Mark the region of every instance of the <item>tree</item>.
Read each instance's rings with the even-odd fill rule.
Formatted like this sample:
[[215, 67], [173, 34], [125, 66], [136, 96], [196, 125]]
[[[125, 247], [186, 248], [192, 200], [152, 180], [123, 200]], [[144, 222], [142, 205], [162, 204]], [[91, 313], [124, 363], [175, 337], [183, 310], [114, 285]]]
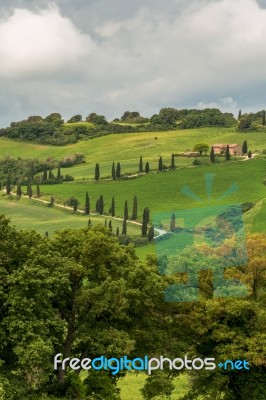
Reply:
[[[72, 374], [68, 367], [64, 369], [60, 360], [69, 357], [94, 358], [103, 353], [107, 358], [114, 357], [120, 358], [123, 353], [130, 357], [140, 350], [146, 334], [149, 339], [148, 345], [153, 346], [153, 331], [156, 327], [152, 320], [152, 316], [158, 305], [163, 303], [164, 278], [157, 273], [154, 265], [139, 262], [132, 249], [119, 245], [118, 240], [101, 226], [77, 230], [67, 229], [45, 238], [32, 232], [20, 234], [15, 231], [5, 229], [5, 224], [0, 222], [0, 237], [4, 236], [4, 242], [0, 243], [1, 252], [1, 285], [6, 281], [5, 290], [0, 292], [1, 315], [0, 323], [1, 331], [1, 359], [5, 365], [4, 377], [1, 370], [1, 384], [5, 376], [4, 394], [7, 399], [11, 400], [34, 397], [41, 399], [44, 394], [56, 394], [60, 393], [60, 397], [91, 398], [93, 389], [99, 399], [116, 399], [105, 392], [107, 387], [115, 388], [116, 379], [110, 379], [110, 370], [88, 374], [86, 379], [81, 378], [81, 369]], [[53, 358], [60, 353], [58, 360], [54, 368]], [[103, 387], [94, 385], [103, 379]], [[96, 334], [101, 330], [101, 335]]]
[[87, 191], [86, 190], [85, 201], [85, 206], [84, 211], [85, 215], [89, 215], [90, 213], [90, 199]]
[[52, 194], [50, 197], [50, 201], [49, 206], [52, 207], [54, 206], [55, 202], [55, 198]]
[[27, 186], [27, 194], [31, 200], [32, 196], [32, 188], [31, 181], [29, 178]]
[[171, 217], [170, 225], [170, 229], [171, 231], [175, 231], [176, 226], [175, 223], [175, 214], [173, 213]]
[[133, 201], [133, 206], [132, 215], [131, 219], [133, 220], [137, 220], [138, 208], [137, 196], [135, 194]]
[[247, 154], [248, 150], [247, 142], [245, 139], [242, 146], [242, 152], [243, 156], [245, 154]]
[[95, 113], [90, 113], [86, 118], [86, 122], [90, 122], [96, 125], [103, 126], [109, 125], [106, 119], [103, 115], [98, 115]]
[[77, 212], [78, 206], [78, 201], [75, 197], [73, 200], [73, 212]]
[[143, 172], [143, 164], [142, 155], [140, 156], [139, 165], [139, 172]]
[[241, 118], [241, 113], [242, 115], [241, 110], [240, 108], [238, 115], [238, 120], [242, 119]]
[[116, 173], [115, 168], [115, 164], [113, 161], [112, 168], [112, 179], [115, 180], [116, 180]]
[[117, 227], [116, 230], [116, 236], [119, 236], [119, 227]]
[[263, 110], [262, 113], [262, 125], [265, 126], [265, 110]]
[[229, 161], [231, 157], [230, 152], [229, 145], [226, 146], [225, 157], [227, 161]]
[[112, 231], [112, 222], [110, 219], [108, 226], [108, 227], [111, 233]]
[[34, 162], [31, 162], [30, 167], [30, 178], [33, 182], [34, 178], [34, 175], [35, 171], [34, 166]]
[[7, 176], [6, 187], [6, 194], [9, 195], [10, 195], [11, 191], [11, 180], [10, 175]]
[[252, 153], [249, 149], [248, 154], [248, 158], [251, 158], [252, 157]]
[[127, 220], [128, 218], [128, 203], [126, 199], [124, 206], [124, 219]]
[[210, 155], [210, 159], [211, 163], [214, 163], [215, 161], [215, 155], [213, 146], [212, 145]]
[[154, 228], [155, 227], [151, 226], [148, 231], [148, 240], [151, 241], [152, 241], [152, 240], [154, 237]]
[[142, 236], [146, 236], [148, 227], [149, 219], [149, 208], [147, 207], [145, 208], [144, 209], [143, 213], [142, 230]]
[[88, 227], [90, 227], [92, 225], [91, 220], [89, 217], [88, 223]]
[[199, 143], [195, 145], [194, 144], [193, 151], [199, 152], [200, 153], [200, 157], [203, 153], [206, 154], [209, 150], [209, 145], [205, 143]]
[[47, 167], [45, 164], [43, 174], [43, 179], [42, 179], [44, 182], [47, 181], [48, 178], [47, 173]]
[[118, 162], [116, 168], [116, 175], [117, 179], [120, 179], [121, 175], [121, 167], [120, 162]]
[[48, 178], [51, 179], [53, 178], [53, 175], [51, 167], [49, 170]]
[[103, 197], [101, 194], [98, 200], [98, 207], [97, 211], [98, 211], [100, 215], [103, 215], [104, 209], [104, 202]]
[[21, 183], [20, 180], [17, 184], [17, 188], [16, 195], [19, 197], [21, 197], [22, 193], [21, 187]]
[[251, 116], [244, 115], [246, 116], [242, 116], [239, 122], [239, 128], [240, 130], [244, 130], [250, 128], [252, 121], [250, 117]]
[[100, 178], [100, 168], [98, 163], [96, 163], [95, 170], [95, 179], [97, 182]]
[[146, 162], [145, 167], [145, 173], [149, 173], [150, 168], [149, 167], [149, 162]]
[[158, 163], [158, 171], [161, 171], [159, 172], [163, 171], [163, 163], [162, 156], [160, 156]]
[[36, 192], [38, 199], [41, 195], [40, 186], [39, 181], [36, 183]]
[[79, 114], [73, 116], [66, 122], [71, 123], [77, 123], [82, 121], [82, 116]]
[[111, 216], [114, 217], [115, 215], [115, 200], [113, 195], [112, 200], [110, 211]]
[[175, 169], [175, 156], [176, 155], [172, 154], [171, 159], [171, 169]]
[[61, 178], [61, 172], [60, 167], [58, 167], [57, 172], [57, 179], [60, 180]]
[[122, 235], [128, 236], [127, 235], [127, 221], [125, 218], [123, 221], [122, 231]]

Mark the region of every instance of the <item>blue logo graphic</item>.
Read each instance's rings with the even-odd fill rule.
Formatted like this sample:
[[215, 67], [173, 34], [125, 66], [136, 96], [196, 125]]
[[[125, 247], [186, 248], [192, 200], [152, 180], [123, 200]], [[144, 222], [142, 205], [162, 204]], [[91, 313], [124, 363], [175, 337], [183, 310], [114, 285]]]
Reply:
[[167, 233], [156, 240], [156, 249], [158, 260], [158, 267], [161, 274], [177, 277], [176, 282], [165, 291], [165, 300], [171, 302], [194, 302], [199, 300], [199, 271], [208, 271], [212, 275], [213, 297], [246, 297], [248, 288], [238, 280], [224, 277], [224, 273], [227, 268], [247, 265], [247, 257], [242, 208], [241, 204], [225, 203], [225, 199], [238, 190], [237, 184], [233, 183], [218, 199], [212, 199], [212, 191], [214, 179], [214, 174], [205, 174], [205, 184], [207, 196], [207, 203], [187, 186], [182, 187], [182, 193], [197, 203], [197, 207], [169, 212], [162, 212], [154, 215], [153, 223], [155, 227], [167, 230]]

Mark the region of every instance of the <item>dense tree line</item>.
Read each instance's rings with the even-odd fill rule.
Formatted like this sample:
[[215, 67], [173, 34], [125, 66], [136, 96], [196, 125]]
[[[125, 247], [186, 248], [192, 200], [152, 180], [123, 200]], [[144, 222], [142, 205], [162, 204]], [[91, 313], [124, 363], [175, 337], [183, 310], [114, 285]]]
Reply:
[[[94, 113], [89, 114], [85, 119], [88, 124], [82, 122], [82, 116], [77, 114], [70, 118], [66, 124], [59, 113], [53, 113], [43, 119], [41, 116], [30, 116], [25, 120], [17, 122], [12, 122], [9, 127], [0, 129], [0, 136], [8, 137], [17, 140], [31, 141], [56, 145], [63, 145], [76, 142], [83, 139], [89, 139], [113, 133], [120, 133], [162, 131], [177, 129], [184, 129], [208, 126], [232, 126], [236, 125], [236, 121], [232, 113], [223, 113], [219, 110], [214, 108], [209, 108], [201, 110], [195, 109], [186, 109], [162, 108], [159, 113], [154, 115], [150, 118], [144, 118], [136, 111], [132, 112], [126, 111], [121, 118], [117, 118], [112, 122], [108, 122], [104, 116]], [[249, 126], [254, 121], [265, 125], [265, 111], [261, 111], [257, 113], [241, 114], [239, 121], [240, 129], [244, 129]]]
[[[187, 248], [178, 254], [168, 257], [168, 275], [159, 275], [156, 257], [149, 255], [144, 263], [136, 257], [133, 247], [120, 245], [111, 232], [112, 226], [102, 227], [90, 227], [80, 230], [66, 229], [51, 236], [41, 236], [34, 232], [16, 231], [4, 217], [0, 215], [0, 332], [0, 387], [3, 400], [39, 400], [59, 398], [66, 399], [118, 400], [117, 379], [108, 371], [89, 371], [84, 380], [80, 370], [71, 373], [70, 368], [54, 370], [53, 360], [56, 354], [62, 353], [64, 357], [94, 358], [102, 355], [119, 358], [125, 355], [130, 359], [147, 355], [151, 357], [162, 355], [171, 359], [176, 358], [214, 357], [217, 363], [229, 359], [247, 359], [252, 366], [247, 372], [229, 368], [212, 370], [184, 371], [189, 380], [188, 391], [184, 399], [209, 398], [220, 398], [231, 400], [238, 398], [254, 400], [263, 399], [266, 391], [265, 374], [265, 347], [264, 310], [266, 284], [264, 255], [266, 250], [266, 234], [254, 234], [247, 237], [248, 264], [228, 271], [227, 276], [232, 283], [237, 278], [247, 285], [248, 294], [243, 297], [230, 298], [226, 294], [228, 286], [213, 287], [211, 272], [223, 261], [224, 247], [203, 247]], [[165, 291], [181, 282], [178, 273], [184, 264], [188, 273], [201, 270], [203, 263], [210, 268], [199, 282], [199, 300], [195, 302], [164, 302]], [[183, 371], [169, 371], [165, 369], [149, 376], [142, 392], [146, 400], [162, 395], [170, 395], [173, 388], [172, 379]], [[224, 291], [224, 296], [215, 297], [212, 290]], [[181, 292], [175, 291], [177, 297]]]

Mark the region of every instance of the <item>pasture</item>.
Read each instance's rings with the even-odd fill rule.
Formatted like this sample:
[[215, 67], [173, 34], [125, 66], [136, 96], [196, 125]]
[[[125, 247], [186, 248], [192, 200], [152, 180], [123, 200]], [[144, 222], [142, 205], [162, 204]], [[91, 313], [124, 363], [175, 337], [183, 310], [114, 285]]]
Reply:
[[[111, 205], [112, 196], [115, 196], [116, 206], [116, 216], [121, 217], [123, 214], [124, 202], [128, 199], [129, 209], [129, 216], [132, 211], [133, 196], [137, 194], [139, 211], [138, 215], [140, 221], [144, 207], [149, 207], [152, 215], [153, 212], [171, 211], [204, 206], [217, 203], [218, 199], [226, 193], [233, 184], [238, 185], [234, 192], [229, 194], [219, 201], [220, 204], [237, 204], [247, 202], [255, 202], [261, 200], [266, 197], [266, 187], [263, 183], [265, 176], [265, 159], [256, 159], [229, 163], [179, 169], [173, 171], [157, 173], [150, 173], [139, 178], [125, 181], [119, 180], [114, 181], [110, 180], [95, 181], [73, 182], [56, 185], [41, 185], [42, 198], [49, 199], [51, 195], [54, 195], [57, 201], [63, 204], [69, 197], [74, 196], [78, 199], [81, 207], [84, 207], [85, 196], [85, 192], [88, 191], [91, 201], [91, 209], [94, 210], [96, 201], [101, 194], [104, 196], [105, 210], [107, 213]], [[205, 178], [206, 174], [213, 176], [213, 181], [211, 197], [208, 200]], [[198, 201], [182, 192], [185, 186], [191, 188], [189, 189], [202, 199]]]

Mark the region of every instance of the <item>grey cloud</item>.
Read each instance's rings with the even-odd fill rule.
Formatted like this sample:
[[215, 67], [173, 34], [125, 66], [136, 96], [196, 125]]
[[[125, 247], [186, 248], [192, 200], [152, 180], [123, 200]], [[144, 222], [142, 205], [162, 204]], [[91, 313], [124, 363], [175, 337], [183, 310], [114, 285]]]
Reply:
[[[70, 2], [66, 0], [58, 0], [57, 4], [60, 8], [60, 13], [54, 9], [55, 21], [64, 21], [64, 31], [68, 38], [74, 38], [75, 47], [66, 44], [55, 47], [55, 53], [49, 52], [57, 42], [57, 34], [55, 30], [49, 40], [51, 45], [46, 58], [40, 67], [40, 54], [31, 47], [30, 74], [20, 75], [26, 64], [17, 63], [18, 68], [14, 70], [12, 78], [0, 78], [1, 88], [0, 113], [2, 117], [2, 126], [15, 119], [23, 118], [30, 114], [46, 114], [53, 111], [59, 111], [66, 117], [76, 113], [85, 115], [93, 111], [100, 112], [111, 118], [121, 115], [126, 109], [136, 109], [145, 115], [151, 115], [164, 106], [189, 107], [218, 106], [225, 110], [236, 112], [237, 108], [256, 109], [266, 108], [265, 89], [266, 80], [264, 72], [266, 57], [264, 42], [266, 31], [266, 10], [260, 8], [255, 0], [200, 0], [193, 2], [169, 0], [166, 4], [156, 0], [133, 1], [125, 7], [126, 2], [122, 0], [109, 1], [103, 0]], [[32, 17], [34, 19], [39, 7], [44, 7], [42, 1], [34, 1]], [[13, 2], [12, 6], [28, 6], [31, 2]], [[43, 21], [50, 30], [55, 26], [47, 19]], [[60, 62], [56, 69], [53, 65], [55, 56]], [[43, 18], [48, 16], [43, 12]], [[77, 51], [81, 47], [82, 53]]]

